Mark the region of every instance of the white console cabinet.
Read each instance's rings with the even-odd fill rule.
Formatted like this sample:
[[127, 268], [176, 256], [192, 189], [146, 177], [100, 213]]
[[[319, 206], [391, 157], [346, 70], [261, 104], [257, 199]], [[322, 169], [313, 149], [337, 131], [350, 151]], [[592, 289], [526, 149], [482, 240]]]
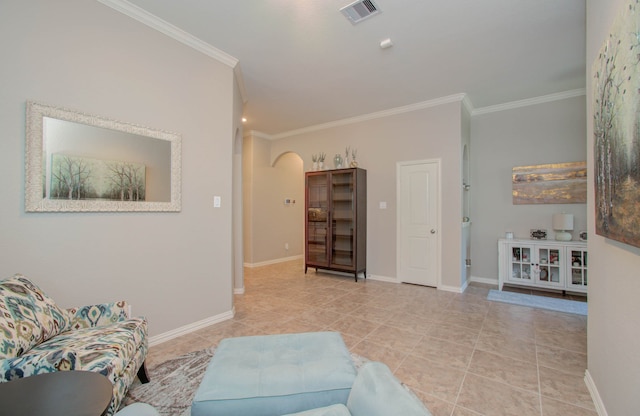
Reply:
[[577, 241], [534, 240], [522, 239], [500, 239], [498, 243], [499, 261], [499, 289], [502, 290], [504, 284], [508, 284], [576, 292], [587, 292], [587, 242]]

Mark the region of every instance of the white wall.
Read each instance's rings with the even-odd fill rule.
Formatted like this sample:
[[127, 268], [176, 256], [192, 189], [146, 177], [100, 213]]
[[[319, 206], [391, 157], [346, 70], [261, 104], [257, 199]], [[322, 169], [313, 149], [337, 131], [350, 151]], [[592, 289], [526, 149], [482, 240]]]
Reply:
[[[0, 92], [0, 189], [2, 193], [0, 208], [0, 275], [4, 277], [21, 272], [31, 277], [63, 307], [125, 299], [133, 305], [134, 313], [148, 316], [150, 335], [160, 334], [197, 321], [229, 312], [232, 306], [231, 178], [234, 128], [240, 115], [234, 103], [235, 83], [232, 69], [157, 32], [95, 1], [69, 0], [62, 2], [31, 0], [3, 2], [0, 17]], [[24, 213], [25, 102], [29, 99], [66, 107], [123, 121], [176, 132], [182, 134], [182, 213]], [[213, 210], [213, 194], [222, 196], [222, 208]]]
[[574, 239], [578, 238], [578, 231], [587, 229], [586, 204], [554, 204], [514, 205], [512, 201], [512, 167], [586, 160], [586, 131], [585, 96], [550, 102], [473, 116], [471, 123], [471, 143], [472, 147], [471, 168], [471, 238], [472, 278], [497, 284], [498, 272], [497, 239], [504, 237], [505, 231], [513, 231], [517, 238], [529, 238], [529, 229], [540, 228], [549, 230], [549, 238], [555, 238], [551, 223], [553, 213], [565, 212], [574, 214]]
[[[333, 169], [333, 158], [336, 153], [344, 154], [345, 147], [356, 148], [359, 166], [367, 170], [367, 273], [382, 278], [396, 279], [396, 162], [441, 158], [442, 176], [442, 222], [441, 226], [442, 250], [442, 287], [451, 290], [460, 290], [462, 278], [460, 267], [461, 237], [461, 214], [462, 102], [456, 101], [410, 112], [335, 126], [319, 130], [306, 131], [273, 141], [271, 145], [271, 160], [288, 151], [294, 152], [302, 156], [305, 170], [311, 170], [312, 154], [322, 152], [327, 154], [326, 164]], [[387, 209], [379, 209], [379, 202], [387, 202]], [[257, 203], [253, 200], [254, 210]]]
[[[588, 200], [588, 222], [589, 236], [588, 247], [590, 258], [589, 272], [588, 369], [587, 381], [591, 380], [596, 391], [596, 405], [600, 407], [600, 415], [637, 415], [640, 408], [640, 328], [638, 321], [640, 314], [640, 249], [623, 244], [595, 235], [595, 217], [593, 185], [590, 185]], [[592, 74], [591, 67], [608, 35], [614, 20], [630, 2], [622, 0], [587, 0], [587, 120], [587, 142], [589, 183], [594, 184], [592, 104]]]

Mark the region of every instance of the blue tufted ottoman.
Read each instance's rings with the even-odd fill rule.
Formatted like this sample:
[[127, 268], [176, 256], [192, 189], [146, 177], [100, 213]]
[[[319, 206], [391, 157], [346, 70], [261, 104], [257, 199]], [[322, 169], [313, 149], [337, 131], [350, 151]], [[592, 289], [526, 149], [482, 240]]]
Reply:
[[191, 416], [276, 416], [341, 403], [346, 404], [356, 373], [350, 354], [338, 332], [315, 332], [310, 333], [241, 337], [224, 339], [219, 344], [194, 397], [191, 409]]

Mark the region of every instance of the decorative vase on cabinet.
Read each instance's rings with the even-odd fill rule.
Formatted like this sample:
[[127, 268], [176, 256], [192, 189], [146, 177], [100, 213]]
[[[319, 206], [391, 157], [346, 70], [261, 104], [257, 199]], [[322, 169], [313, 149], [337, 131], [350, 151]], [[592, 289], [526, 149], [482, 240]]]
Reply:
[[366, 279], [366, 169], [350, 168], [319, 172], [306, 172], [305, 177], [305, 187], [306, 191], [305, 202], [306, 213], [305, 224], [305, 274], [308, 267], [352, 273], [357, 281], [359, 273], [363, 273]]
[[341, 155], [340, 154], [336, 154], [334, 158], [334, 165], [335, 169], [342, 169], [343, 167], [343, 160]]

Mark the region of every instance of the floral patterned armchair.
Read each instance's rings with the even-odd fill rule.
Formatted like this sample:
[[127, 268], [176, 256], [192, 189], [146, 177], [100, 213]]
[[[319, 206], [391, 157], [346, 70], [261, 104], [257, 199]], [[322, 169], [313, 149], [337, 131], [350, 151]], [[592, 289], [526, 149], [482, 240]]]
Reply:
[[132, 318], [127, 317], [128, 306], [125, 301], [67, 309], [62, 309], [38, 287], [25, 276], [16, 275], [11, 278], [0, 281], [0, 382], [7, 382], [17, 378], [55, 371], [81, 370], [98, 372], [106, 376], [114, 386], [112, 399], [107, 414], [115, 413], [137, 373], [142, 382], [148, 382], [144, 361], [148, 348], [146, 320], [142, 317]]

